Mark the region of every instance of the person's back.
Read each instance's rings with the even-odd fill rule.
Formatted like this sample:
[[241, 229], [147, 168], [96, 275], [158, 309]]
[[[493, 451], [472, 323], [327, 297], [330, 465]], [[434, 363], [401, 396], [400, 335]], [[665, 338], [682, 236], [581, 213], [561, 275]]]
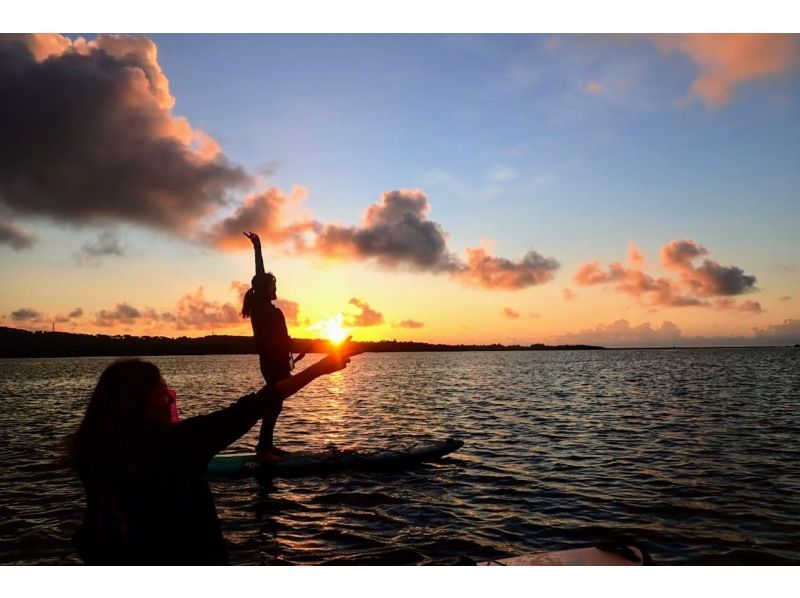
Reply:
[[134, 461], [122, 470], [116, 469], [113, 474], [100, 471], [80, 471], [80, 477], [87, 494], [87, 509], [85, 521], [75, 538], [79, 553], [87, 564], [226, 564], [227, 551], [211, 493], [204, 476], [207, 461], [200, 462], [191, 437], [182, 431], [182, 424], [155, 431], [150, 456]]

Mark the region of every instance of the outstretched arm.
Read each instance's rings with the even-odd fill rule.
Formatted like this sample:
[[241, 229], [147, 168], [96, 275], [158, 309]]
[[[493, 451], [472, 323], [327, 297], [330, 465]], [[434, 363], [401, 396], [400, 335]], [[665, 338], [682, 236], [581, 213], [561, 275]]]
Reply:
[[198, 416], [187, 419], [175, 425], [187, 438], [193, 447], [200, 467], [205, 468], [211, 457], [234, 442], [243, 435], [257, 422], [273, 403], [291, 396], [320, 376], [344, 369], [352, 356], [360, 352], [351, 350], [349, 346], [343, 346], [296, 375], [286, 378], [273, 387], [265, 386], [256, 393], [243, 397], [230, 406], [207, 415]]
[[244, 232], [243, 234], [250, 239], [254, 247], [256, 271], [256, 275], [265, 275], [265, 268], [263, 260], [261, 245], [260, 239], [256, 233], [250, 232]]

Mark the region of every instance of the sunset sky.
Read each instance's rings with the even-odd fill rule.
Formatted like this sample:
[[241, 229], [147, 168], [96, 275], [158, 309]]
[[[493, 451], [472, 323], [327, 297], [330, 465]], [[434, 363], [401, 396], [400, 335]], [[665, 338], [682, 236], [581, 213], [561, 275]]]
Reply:
[[293, 337], [318, 337], [331, 320], [340, 322], [356, 340], [394, 339], [454, 343], [586, 343], [620, 346], [731, 344], [794, 344], [800, 337], [800, 36], [763, 34], [595, 35], [114, 35], [0, 35], [0, 326], [88, 333], [165, 335], [250, 334], [249, 322], [237, 315], [255, 266], [244, 230], [261, 234], [267, 268], [277, 276], [279, 303]]

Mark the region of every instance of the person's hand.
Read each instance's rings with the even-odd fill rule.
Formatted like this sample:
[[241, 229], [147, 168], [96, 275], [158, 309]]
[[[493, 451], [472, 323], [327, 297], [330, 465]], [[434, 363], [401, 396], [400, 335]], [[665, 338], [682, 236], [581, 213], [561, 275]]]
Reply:
[[260, 238], [259, 237], [256, 233], [250, 232], [243, 232], [244, 235], [252, 242], [253, 246], [257, 248], [261, 246]]
[[349, 362], [351, 357], [360, 353], [363, 351], [350, 345], [350, 336], [347, 339], [322, 359], [313, 366], [317, 368], [320, 375], [332, 373], [344, 369]]

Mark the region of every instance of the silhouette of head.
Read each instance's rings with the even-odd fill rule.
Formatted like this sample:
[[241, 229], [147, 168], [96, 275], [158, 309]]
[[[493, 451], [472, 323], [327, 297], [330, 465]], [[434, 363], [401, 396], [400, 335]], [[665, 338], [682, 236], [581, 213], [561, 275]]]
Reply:
[[145, 450], [149, 430], [156, 426], [169, 425], [171, 420], [171, 405], [174, 395], [170, 393], [157, 366], [152, 363], [136, 359], [124, 359], [112, 363], [103, 371], [91, 396], [83, 419], [73, 440], [71, 462], [78, 468], [100, 460], [110, 462], [127, 459], [133, 454]]

